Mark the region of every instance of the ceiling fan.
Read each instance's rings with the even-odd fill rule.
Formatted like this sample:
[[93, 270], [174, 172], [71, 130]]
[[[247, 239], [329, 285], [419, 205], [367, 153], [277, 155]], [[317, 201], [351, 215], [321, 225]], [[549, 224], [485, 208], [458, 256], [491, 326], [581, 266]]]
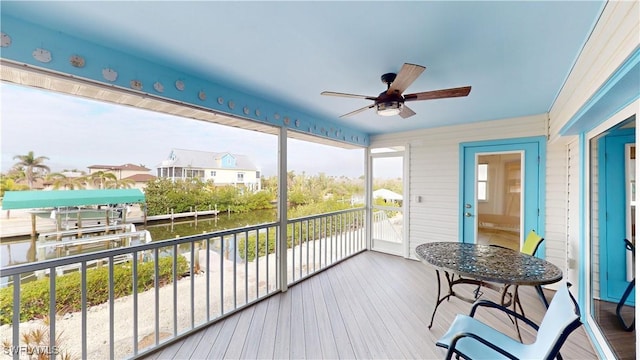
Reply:
[[435, 99], [467, 96], [471, 90], [471, 86], [437, 90], [401, 95], [418, 77], [425, 70], [424, 66], [407, 63], [405, 63], [398, 74], [394, 73], [386, 73], [381, 76], [381, 81], [387, 85], [387, 90], [380, 93], [377, 97], [327, 91], [323, 91], [320, 95], [365, 99], [374, 101], [374, 103], [340, 116], [341, 118], [351, 116], [375, 107], [378, 114], [382, 116], [387, 116], [400, 115], [403, 119], [417, 114], [403, 103], [408, 101], [429, 100]]

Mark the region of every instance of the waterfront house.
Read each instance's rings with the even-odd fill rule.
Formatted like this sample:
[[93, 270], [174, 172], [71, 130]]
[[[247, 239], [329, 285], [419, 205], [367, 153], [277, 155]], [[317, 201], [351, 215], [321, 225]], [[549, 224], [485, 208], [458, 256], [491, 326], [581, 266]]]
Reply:
[[131, 182], [133, 188], [144, 190], [146, 183], [156, 178], [148, 172], [152, 170], [142, 165], [137, 165], [128, 163], [121, 165], [94, 165], [88, 166], [89, 170], [89, 176], [90, 176], [99, 172], [109, 173], [115, 176], [117, 180], [127, 180]]
[[204, 181], [211, 181], [217, 186], [231, 185], [231, 186], [244, 188], [250, 191], [257, 191], [261, 189], [260, 172], [247, 155], [235, 154], [227, 152], [211, 152], [194, 150], [178, 149], [172, 149], [167, 159], [162, 161], [157, 167], [157, 176], [160, 178], [169, 178], [173, 180], [180, 179], [198, 178]]
[[[516, 233], [516, 247], [522, 246], [526, 232], [534, 229], [546, 238], [536, 255], [560, 267], [582, 309], [583, 332], [561, 355], [574, 358], [636, 358], [635, 332], [624, 332], [614, 315], [615, 308], [635, 274], [633, 253], [625, 248], [623, 239], [635, 240], [638, 213], [635, 208], [636, 150], [640, 104], [640, 3], [636, 1], [401, 2], [4, 2], [2, 6], [2, 80], [144, 109], [271, 134], [278, 138], [279, 221], [259, 227], [144, 245], [140, 252], [185, 246], [191, 249], [251, 232], [278, 234], [278, 258], [265, 257], [268, 265], [278, 261], [278, 273], [272, 280], [257, 263], [215, 264], [245, 274], [238, 283], [219, 273], [206, 273], [207, 284], [214, 281], [232, 297], [211, 305], [209, 287], [196, 286], [194, 276], [180, 290], [156, 295], [140, 308], [173, 298], [174, 310], [135, 322], [125, 331], [114, 331], [115, 312], [111, 311], [107, 338], [100, 341], [113, 359], [117, 348], [128, 352], [118, 356], [197, 357], [265, 357], [432, 358], [444, 355], [434, 344], [457, 313], [467, 310], [454, 300], [443, 304], [448, 310], [429, 331], [424, 314], [436, 280], [422, 271], [413, 251], [419, 243], [439, 241], [476, 243], [484, 230]], [[365, 206], [353, 213], [298, 219], [287, 219], [287, 138], [364, 151], [368, 183]], [[403, 228], [399, 242], [390, 243], [372, 233], [372, 182], [377, 164], [390, 156], [403, 160]], [[471, 86], [468, 96], [428, 101], [393, 100], [379, 102], [377, 94], [388, 86], [377, 81], [380, 75], [399, 72], [403, 63], [426, 64], [427, 70], [411, 84], [406, 93]], [[317, 219], [323, 224], [348, 224], [348, 230], [362, 230], [359, 240], [304, 247], [284, 229], [316, 229]], [[2, 274], [19, 279], [22, 268], [2, 269]], [[344, 91], [347, 98], [321, 96], [322, 91]], [[148, 338], [137, 326], [156, 324]], [[88, 347], [86, 323], [81, 333], [83, 351]], [[318, 255], [324, 255], [319, 265], [302, 262]], [[635, 311], [635, 294], [622, 306]], [[523, 300], [528, 308], [538, 306], [536, 297]], [[191, 310], [182, 322], [177, 308]], [[193, 310], [206, 299], [206, 313]], [[138, 317], [136, 302], [128, 313]], [[478, 221], [478, 214], [497, 215]], [[316, 276], [311, 276], [333, 264], [339, 264]], [[330, 245], [344, 256], [334, 257]], [[134, 340], [119, 340], [125, 332]], [[260, 281], [249, 283], [249, 273]], [[545, 287], [550, 297], [555, 285]]]

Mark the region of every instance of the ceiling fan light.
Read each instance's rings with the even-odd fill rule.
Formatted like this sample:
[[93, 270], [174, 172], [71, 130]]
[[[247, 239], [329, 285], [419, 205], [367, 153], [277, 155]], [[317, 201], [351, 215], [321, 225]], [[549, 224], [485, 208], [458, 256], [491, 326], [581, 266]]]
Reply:
[[403, 104], [402, 102], [396, 101], [392, 101], [388, 102], [382, 102], [377, 104], [377, 111], [378, 115], [385, 116], [392, 116], [397, 115], [401, 112]]

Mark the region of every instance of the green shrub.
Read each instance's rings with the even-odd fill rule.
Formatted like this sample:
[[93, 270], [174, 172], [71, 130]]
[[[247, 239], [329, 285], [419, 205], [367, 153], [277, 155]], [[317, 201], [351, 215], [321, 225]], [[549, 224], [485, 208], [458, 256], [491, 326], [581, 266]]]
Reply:
[[[49, 312], [49, 278], [45, 278], [22, 284], [21, 289], [20, 318], [21, 322], [48, 316]], [[72, 312], [81, 310], [81, 279], [80, 272], [76, 271], [60, 276], [56, 276], [56, 313]], [[108, 266], [101, 266], [87, 270], [86, 274], [87, 288], [87, 306], [92, 306], [104, 303], [109, 300], [109, 271]], [[113, 266], [115, 299], [132, 294], [133, 275], [131, 262]], [[11, 323], [13, 314], [13, 285], [0, 290], [0, 325]], [[146, 291], [154, 287], [154, 262], [138, 263], [138, 271], [137, 284], [138, 292]], [[173, 281], [172, 271], [173, 261], [172, 256], [159, 259], [159, 273], [160, 287]], [[180, 277], [188, 271], [188, 265], [185, 257], [179, 256], [177, 264], [177, 277]]]
[[[328, 221], [318, 222], [313, 221], [309, 224], [305, 222], [299, 223], [287, 225], [286, 241], [289, 248], [304, 243], [335, 235], [344, 231], [353, 230], [360, 228], [364, 225], [362, 218], [358, 217], [349, 216], [345, 219], [336, 220], [334, 219]], [[259, 257], [274, 253], [277, 239], [275, 229], [269, 229], [269, 233], [268, 244], [266, 233], [259, 233], [258, 248], [256, 251], [256, 235], [254, 231], [250, 233], [247, 240], [243, 237], [238, 240], [238, 254], [243, 260], [252, 261], [258, 256]], [[290, 209], [288, 214], [290, 219], [317, 214], [324, 214], [343, 210], [351, 208], [349, 204], [329, 200], [324, 202], [298, 206]]]
[[[267, 242], [267, 233], [260, 233], [258, 239], [258, 256], [260, 257], [269, 254], [275, 253], [276, 241], [276, 230], [272, 228], [268, 230], [268, 245]], [[251, 233], [247, 242], [245, 238], [241, 238], [238, 242], [238, 254], [243, 260], [252, 261], [256, 259], [256, 237], [255, 233]], [[246, 260], [245, 257], [245, 247], [246, 249]]]

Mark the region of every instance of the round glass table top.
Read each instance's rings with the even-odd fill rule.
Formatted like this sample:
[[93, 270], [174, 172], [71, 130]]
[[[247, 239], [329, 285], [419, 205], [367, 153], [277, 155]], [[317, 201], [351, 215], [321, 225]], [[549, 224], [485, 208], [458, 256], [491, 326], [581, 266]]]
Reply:
[[509, 249], [496, 246], [449, 242], [435, 242], [418, 245], [415, 250], [417, 257], [432, 266], [464, 276], [480, 280], [518, 285], [540, 285], [553, 283], [562, 279], [562, 271], [556, 266], [542, 259]]

